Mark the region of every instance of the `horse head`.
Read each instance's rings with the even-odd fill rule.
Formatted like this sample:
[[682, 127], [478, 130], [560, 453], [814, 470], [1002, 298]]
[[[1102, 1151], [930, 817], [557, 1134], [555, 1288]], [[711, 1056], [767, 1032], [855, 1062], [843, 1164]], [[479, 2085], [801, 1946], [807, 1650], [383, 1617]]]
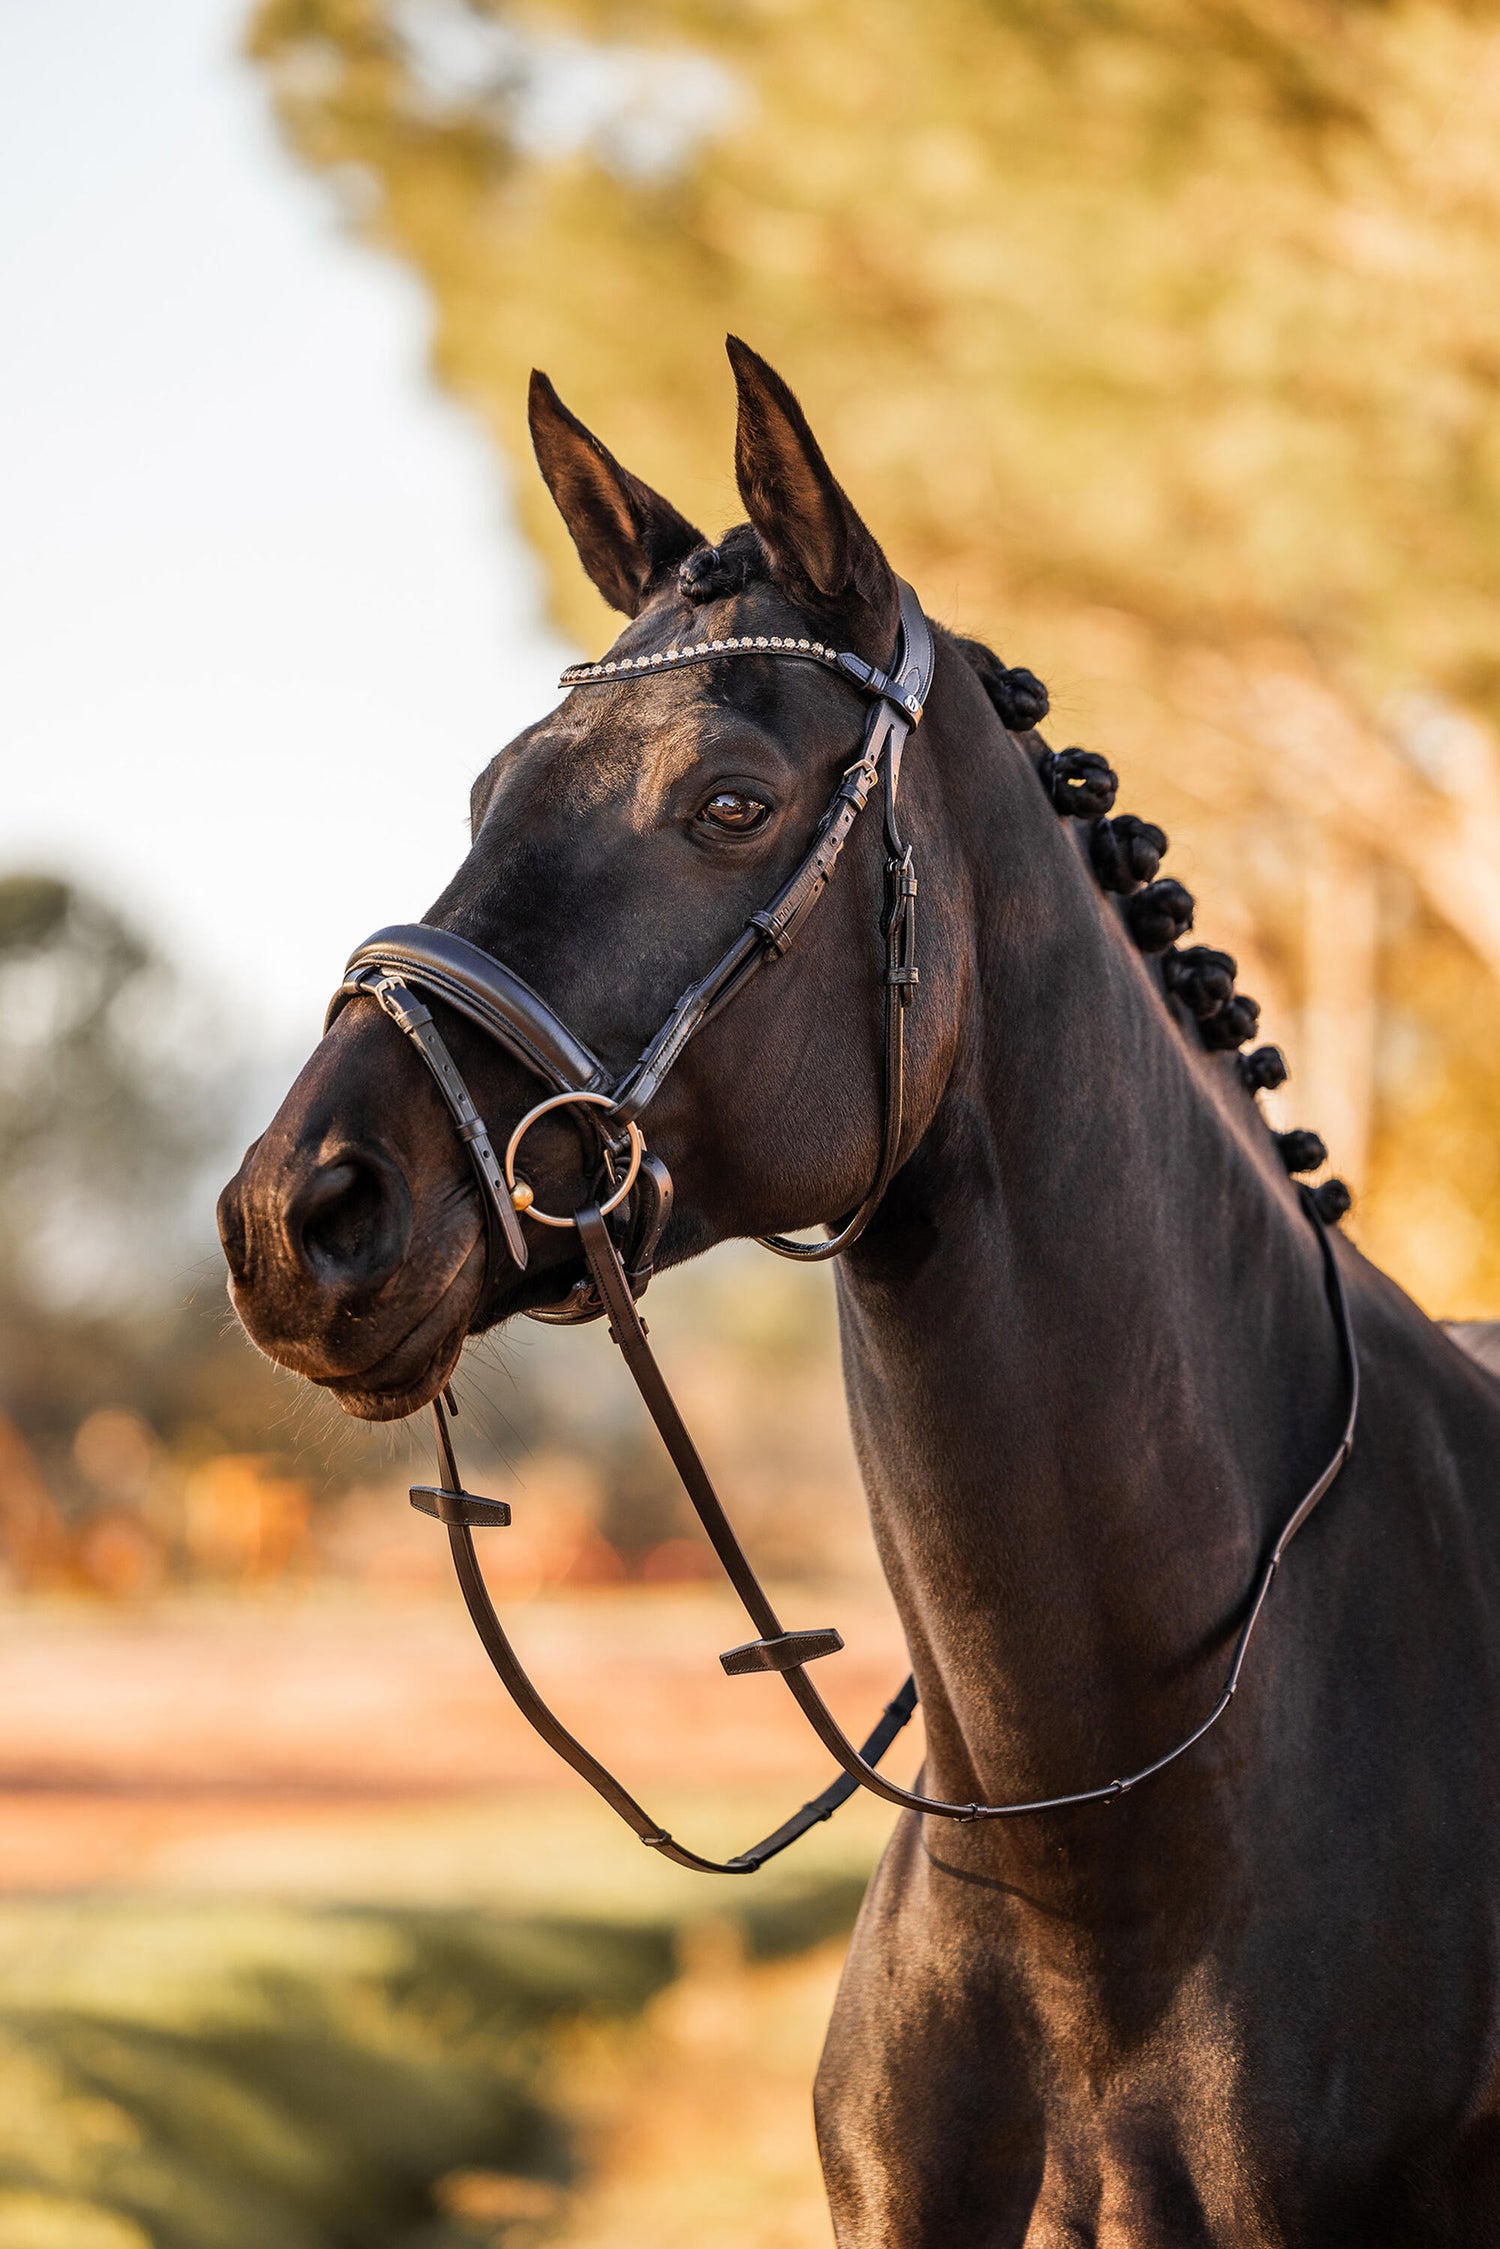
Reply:
[[[494, 758], [473, 787], [471, 849], [424, 921], [516, 972], [619, 1081], [680, 995], [735, 939], [805, 858], [841, 776], [859, 756], [869, 697], [831, 663], [780, 662], [776, 649], [838, 649], [876, 670], [891, 663], [901, 613], [898, 580], [835, 478], [790, 390], [756, 353], [730, 343], [739, 397], [736, 474], [748, 519], [715, 544], [613, 458], [536, 375], [530, 417], [538, 462], [593, 582], [629, 621], [604, 667]], [[433, 1076], [381, 1008], [357, 993], [343, 1008], [220, 1201], [220, 1223], [237, 1313], [259, 1347], [370, 1420], [402, 1417], [438, 1394], [470, 1333], [565, 1302], [583, 1278], [576, 1233], [526, 1222], [527, 1265], [493, 1254], [473, 1171]], [[882, 862], [878, 813], [858, 827], [798, 946], [695, 1037], [640, 1119], [676, 1190], [656, 1263], [678, 1262], [726, 1239], [830, 1223], [859, 1206], [882, 1159]], [[962, 763], [944, 748], [995, 718], [973, 664], [947, 643], [901, 800], [938, 907], [923, 899], [923, 992], [907, 1052], [901, 1154], [916, 1144], [935, 1112], [961, 1020], [963, 879], [953, 844]], [[432, 1013], [498, 1149], [543, 1090], [520, 1061], [437, 998]], [[599, 1151], [585, 1117], [565, 1106], [540, 1119], [525, 1140], [526, 1183], [539, 1210], [567, 1214], [589, 1198]], [[654, 670], [653, 656], [725, 642], [767, 655]], [[1032, 779], [1027, 810], [1045, 819]]]

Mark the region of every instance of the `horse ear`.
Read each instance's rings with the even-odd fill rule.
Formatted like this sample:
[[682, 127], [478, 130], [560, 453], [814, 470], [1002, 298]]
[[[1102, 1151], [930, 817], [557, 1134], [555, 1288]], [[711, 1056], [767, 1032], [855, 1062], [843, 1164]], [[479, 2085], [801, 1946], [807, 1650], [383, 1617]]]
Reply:
[[834, 477], [793, 393], [767, 362], [736, 337], [728, 337], [727, 349], [737, 384], [739, 407], [736, 447], [736, 478], [747, 513], [769, 556], [775, 577], [792, 599], [820, 608], [849, 612], [869, 627], [882, 662], [895, 632], [900, 603], [895, 578], [879, 546]]
[[640, 611], [661, 577], [706, 542], [703, 535], [662, 497], [622, 467], [593, 434], [563, 405], [547, 376], [533, 370], [529, 395], [529, 420], [536, 459], [589, 576], [608, 604], [632, 617]]

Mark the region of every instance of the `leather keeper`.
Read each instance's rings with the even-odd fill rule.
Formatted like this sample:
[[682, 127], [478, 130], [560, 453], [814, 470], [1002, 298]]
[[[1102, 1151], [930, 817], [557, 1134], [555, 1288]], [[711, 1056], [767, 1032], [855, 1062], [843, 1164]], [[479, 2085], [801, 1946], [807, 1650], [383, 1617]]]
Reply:
[[511, 1520], [511, 1510], [508, 1503], [437, 1487], [414, 1486], [410, 1488], [410, 1504], [416, 1509], [442, 1522], [480, 1527], [509, 1527]]
[[808, 1630], [787, 1632], [771, 1638], [756, 1640], [735, 1647], [721, 1654], [720, 1661], [725, 1673], [731, 1677], [766, 1672], [784, 1672], [819, 1657], [839, 1652], [844, 1645], [841, 1635], [835, 1628], [817, 1628]]

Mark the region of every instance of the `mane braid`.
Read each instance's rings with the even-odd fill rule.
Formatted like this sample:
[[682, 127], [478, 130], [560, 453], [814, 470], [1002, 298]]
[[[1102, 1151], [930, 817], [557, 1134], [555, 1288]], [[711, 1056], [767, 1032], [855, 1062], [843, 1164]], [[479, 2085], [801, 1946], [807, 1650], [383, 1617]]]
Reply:
[[[1038, 737], [1033, 764], [1058, 817], [1088, 820], [1087, 859], [1102, 890], [1123, 897], [1125, 926], [1140, 951], [1161, 958], [1162, 992], [1210, 1053], [1235, 1053], [1240, 1080], [1250, 1096], [1282, 1086], [1289, 1074], [1283, 1053], [1273, 1045], [1240, 1054], [1259, 1026], [1260, 1003], [1235, 989], [1237, 964], [1231, 955], [1201, 944], [1184, 948], [1179, 941], [1193, 925], [1196, 901], [1181, 883], [1156, 875], [1168, 841], [1162, 829], [1129, 815], [1107, 818], [1117, 793], [1117, 777], [1101, 754], [1074, 747], [1055, 753]], [[1327, 1159], [1327, 1146], [1314, 1131], [1292, 1130], [1273, 1134], [1279, 1159], [1291, 1175], [1317, 1170]], [[981, 643], [959, 642], [1001, 717], [1006, 721], [1007, 680], [1033, 675], [1007, 672]], [[1330, 1177], [1308, 1192], [1324, 1224], [1337, 1225], [1353, 1206], [1350, 1191], [1343, 1180]], [[1043, 713], [1047, 707], [1046, 690], [1037, 682]]]

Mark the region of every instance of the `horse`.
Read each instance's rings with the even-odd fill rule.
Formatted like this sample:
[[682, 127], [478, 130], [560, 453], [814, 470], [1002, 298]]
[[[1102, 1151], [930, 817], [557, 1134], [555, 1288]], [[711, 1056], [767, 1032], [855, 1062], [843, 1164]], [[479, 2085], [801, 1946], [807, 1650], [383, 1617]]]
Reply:
[[[1283, 1074], [1226, 954], [1184, 944], [1193, 901], [1156, 869], [1167, 840], [1146, 821], [1108, 817], [1114, 781], [1097, 755], [1047, 750], [1045, 689], [983, 645], [932, 625], [932, 683], [901, 772], [901, 817], [920, 871], [920, 987], [907, 992], [900, 1141], [882, 1165], [882, 854], [857, 827], [807, 929], [687, 1045], [644, 1120], [676, 1186], [654, 1261], [675, 1265], [727, 1240], [834, 1227], [883, 1191], [835, 1265], [845, 1391], [880, 1558], [903, 1624], [926, 1721], [925, 1786], [955, 1804], [1047, 1797], [1144, 1766], [1201, 1725], [1287, 1512], [1330, 1457], [1349, 1406], [1326, 1260], [1352, 1323], [1360, 1399], [1352, 1457], [1282, 1563], [1240, 1691], [1220, 1724], [1146, 1787], [1026, 1819], [949, 1820], [903, 1811], [860, 1910], [817, 2078], [814, 2118], [841, 2249], [1044, 2249], [1500, 2243], [1500, 1491], [1500, 1386], [1493, 1334], [1444, 1330], [1336, 1231], [1348, 1196], [1293, 1179], [1323, 1155], [1315, 1134], [1273, 1134], [1256, 1097]], [[901, 618], [899, 582], [779, 375], [732, 338], [742, 523], [712, 543], [532, 379], [536, 456], [590, 579], [628, 622], [609, 660], [496, 757], [473, 786], [471, 848], [424, 923], [511, 965], [615, 1073], [801, 858], [857, 744], [861, 696], [836, 667], [780, 661], [771, 646], [844, 648], [886, 666]], [[575, 1303], [588, 1278], [575, 1231], [533, 1228], [524, 1263], [499, 1253], [440, 1084], [380, 1008], [353, 994], [220, 1199], [233, 1305], [258, 1347], [369, 1421], [402, 1418], [441, 1396], [468, 1335]], [[432, 1012], [496, 1136], [533, 1110], [534, 1078], [455, 1007]], [[564, 1106], [534, 1122], [525, 1191], [556, 1212], [588, 1199], [594, 1160]], [[708, 660], [653, 665], [688, 643]]]

